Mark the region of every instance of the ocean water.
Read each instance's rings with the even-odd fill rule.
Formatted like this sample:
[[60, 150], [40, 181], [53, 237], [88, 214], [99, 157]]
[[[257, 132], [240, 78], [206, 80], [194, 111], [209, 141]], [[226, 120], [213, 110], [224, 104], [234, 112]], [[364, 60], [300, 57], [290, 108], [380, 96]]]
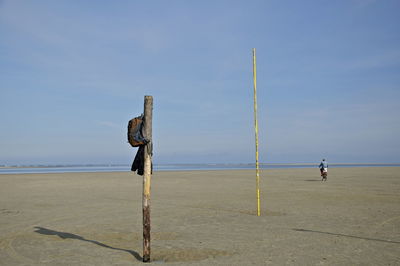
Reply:
[[[0, 167], [0, 174], [20, 174], [43, 173], [61, 173], [94, 172], [130, 172], [130, 165], [111, 165], [107, 166], [99, 165], [95, 165], [91, 166], [51, 166], [7, 167]], [[251, 169], [255, 169], [255, 164], [155, 164], [153, 170], [154, 171], [174, 171], [197, 170], [230, 170]], [[260, 169], [296, 168], [317, 168], [319, 164], [260, 164]], [[330, 164], [329, 168], [342, 167], [400, 167], [400, 164]]]

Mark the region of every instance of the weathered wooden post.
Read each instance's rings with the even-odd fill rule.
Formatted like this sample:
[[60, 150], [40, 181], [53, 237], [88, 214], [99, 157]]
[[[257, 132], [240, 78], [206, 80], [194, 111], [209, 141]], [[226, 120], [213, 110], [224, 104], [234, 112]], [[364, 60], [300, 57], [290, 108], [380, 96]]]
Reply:
[[152, 120], [153, 100], [153, 96], [144, 96], [144, 120], [143, 133], [144, 137], [150, 141], [146, 146], [144, 150], [144, 164], [143, 187], [142, 207], [143, 213], [143, 262], [150, 262], [150, 231], [151, 227], [150, 212], [150, 191], [151, 185], [152, 163]]

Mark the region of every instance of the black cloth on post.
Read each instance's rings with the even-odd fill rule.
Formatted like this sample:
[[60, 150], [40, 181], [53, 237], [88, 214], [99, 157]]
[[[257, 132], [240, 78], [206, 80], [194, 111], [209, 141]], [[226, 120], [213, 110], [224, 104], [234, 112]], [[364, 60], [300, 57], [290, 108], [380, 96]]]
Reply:
[[[143, 175], [144, 173], [144, 153], [146, 146], [146, 145], [140, 145], [136, 154], [133, 162], [131, 167], [131, 171], [135, 172], [136, 170], [138, 175]], [[153, 167], [152, 162], [151, 165], [151, 172], [152, 174]], [[148, 145], [150, 144], [146, 144]]]
[[133, 162], [131, 167], [131, 171], [137, 171], [138, 176], [139, 175], [143, 175], [144, 173], [144, 153], [145, 145], [144, 145], [139, 146], [139, 147]]

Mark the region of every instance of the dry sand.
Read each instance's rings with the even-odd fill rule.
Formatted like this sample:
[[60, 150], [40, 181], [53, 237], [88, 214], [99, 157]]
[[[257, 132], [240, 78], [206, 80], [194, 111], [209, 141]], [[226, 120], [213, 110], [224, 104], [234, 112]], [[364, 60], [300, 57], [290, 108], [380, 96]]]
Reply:
[[[320, 182], [318, 169], [298, 169], [264, 170], [261, 174], [262, 217], [255, 216], [256, 203], [255, 192], [255, 172], [246, 170], [226, 171], [158, 172], [152, 176], [152, 264], [185, 265], [400, 265], [400, 168], [393, 167], [331, 168], [327, 182]], [[126, 173], [83, 173], [0, 175], [0, 265], [141, 265], [142, 241], [141, 195], [142, 177], [126, 171]]]

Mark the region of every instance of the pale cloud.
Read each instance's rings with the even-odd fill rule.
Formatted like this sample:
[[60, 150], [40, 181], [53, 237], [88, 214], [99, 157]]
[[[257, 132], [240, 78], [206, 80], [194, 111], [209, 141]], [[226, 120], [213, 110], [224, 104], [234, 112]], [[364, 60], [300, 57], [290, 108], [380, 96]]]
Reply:
[[98, 121], [97, 124], [104, 127], [113, 128], [120, 128], [120, 125], [117, 124], [113, 122], [109, 121]]
[[378, 1], [376, 0], [353, 0], [353, 1], [356, 5], [357, 6], [361, 8], [369, 6], [376, 3]]
[[399, 148], [400, 120], [398, 114], [400, 111], [400, 105], [395, 101], [385, 100], [381, 100], [365, 102], [361, 96], [359, 101], [354, 103], [343, 104], [339, 107], [334, 104], [327, 104], [321, 107], [317, 106], [307, 108], [299, 111], [291, 116], [270, 118], [270, 123], [265, 131], [268, 135], [266, 141], [271, 150], [276, 153], [280, 152], [289, 154], [296, 150], [301, 151], [311, 151], [316, 152], [319, 150], [332, 154], [337, 154], [341, 152], [346, 152], [350, 150], [361, 152], [373, 158], [374, 152], [385, 150], [394, 150], [394, 148]]
[[389, 50], [387, 51], [382, 51], [378, 54], [367, 55], [362, 58], [347, 63], [347, 68], [350, 69], [364, 69], [379, 68], [396, 66], [400, 65], [400, 50]]
[[135, 45], [142, 49], [152, 52], [158, 52], [167, 47], [171, 40], [167, 33], [168, 29], [163, 25], [143, 25], [137, 22], [136, 18], [132, 18], [119, 23], [117, 28], [115, 23], [110, 23], [107, 18], [99, 15], [86, 20], [80, 19], [76, 19], [72, 16], [65, 14], [62, 9], [52, 10], [37, 6], [28, 2], [19, 3], [18, 1], [7, 1], [0, 11], [1, 13], [0, 20], [11, 28], [43, 44], [57, 47], [73, 54], [73, 50], [86, 43], [88, 44], [92, 42], [95, 47], [104, 44], [119, 42], [131, 42], [134, 49]]

